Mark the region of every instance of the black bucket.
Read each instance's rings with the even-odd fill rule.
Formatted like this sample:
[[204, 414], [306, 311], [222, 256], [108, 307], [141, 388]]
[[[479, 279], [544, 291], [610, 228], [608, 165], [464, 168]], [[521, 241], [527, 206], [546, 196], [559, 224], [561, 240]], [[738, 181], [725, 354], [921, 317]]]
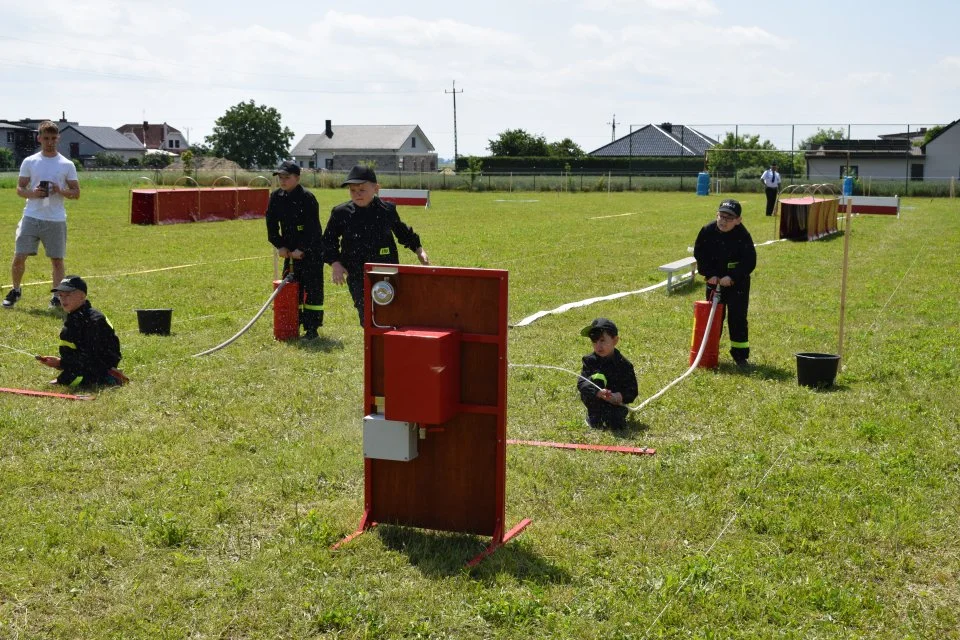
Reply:
[[138, 325], [140, 333], [146, 334], [169, 335], [171, 327], [172, 309], [137, 309]]
[[839, 355], [819, 353], [796, 353], [798, 380], [799, 385], [815, 388], [825, 388], [833, 386], [838, 371], [840, 359]]

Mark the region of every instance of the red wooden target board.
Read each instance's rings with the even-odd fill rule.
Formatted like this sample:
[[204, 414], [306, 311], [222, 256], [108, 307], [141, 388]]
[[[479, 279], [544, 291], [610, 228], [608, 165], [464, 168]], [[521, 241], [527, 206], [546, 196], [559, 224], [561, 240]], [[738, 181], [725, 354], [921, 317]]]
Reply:
[[[364, 513], [357, 531], [343, 540], [339, 546], [379, 523], [492, 536], [491, 545], [468, 564], [474, 565], [529, 525], [528, 518], [506, 532], [505, 521], [508, 272], [500, 270], [401, 265], [366, 264], [365, 269], [364, 388], [363, 415], [406, 422], [415, 433], [415, 451], [411, 460], [405, 454], [394, 460], [365, 456]], [[393, 299], [385, 305], [371, 297], [372, 289], [384, 280], [388, 283]]]

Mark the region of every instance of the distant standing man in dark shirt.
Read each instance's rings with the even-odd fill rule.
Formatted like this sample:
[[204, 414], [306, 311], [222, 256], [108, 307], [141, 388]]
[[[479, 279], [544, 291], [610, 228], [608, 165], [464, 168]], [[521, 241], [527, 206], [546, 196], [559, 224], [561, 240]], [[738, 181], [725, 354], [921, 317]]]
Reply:
[[781, 175], [777, 170], [778, 166], [774, 163], [762, 174], [761, 179], [765, 186], [766, 202], [766, 216], [772, 216], [774, 212], [777, 197], [781, 181]]
[[359, 315], [360, 325], [364, 325], [364, 303], [363, 264], [369, 262], [399, 264], [398, 248], [393, 236], [403, 245], [415, 253], [420, 263], [426, 265], [431, 264], [419, 238], [412, 228], [401, 221], [394, 204], [382, 201], [377, 195], [380, 189], [374, 169], [362, 166], [354, 166], [342, 186], [349, 187], [351, 200], [333, 208], [323, 236], [324, 259], [332, 268], [332, 282], [337, 285], [347, 284]]
[[291, 271], [300, 288], [299, 320], [305, 332], [301, 339], [314, 341], [318, 336], [318, 329], [323, 325], [324, 313], [324, 294], [322, 236], [318, 202], [312, 193], [304, 189], [300, 183], [300, 167], [294, 162], [286, 161], [272, 174], [278, 177], [280, 188], [271, 193], [266, 213], [266, 221], [268, 240], [276, 249], [279, 257], [284, 258], [284, 276]]
[[719, 206], [715, 221], [701, 227], [694, 245], [694, 256], [697, 261], [697, 269], [706, 278], [707, 286], [706, 293], [708, 301], [719, 286], [721, 294], [721, 301], [725, 306], [731, 346], [730, 353], [738, 368], [744, 370], [749, 369], [750, 346], [748, 336], [748, 315], [750, 287], [750, 275], [756, 266], [756, 252], [751, 235], [741, 223], [742, 206], [736, 199], [724, 199]]

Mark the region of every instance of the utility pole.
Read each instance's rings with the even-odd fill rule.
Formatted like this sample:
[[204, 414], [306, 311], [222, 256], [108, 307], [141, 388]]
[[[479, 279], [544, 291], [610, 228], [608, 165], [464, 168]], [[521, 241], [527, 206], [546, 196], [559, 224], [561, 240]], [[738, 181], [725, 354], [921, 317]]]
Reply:
[[617, 124], [616, 120], [615, 119], [615, 114], [613, 114], [613, 117], [611, 122], [609, 122], [605, 123], [612, 126], [611, 142], [615, 141], [616, 124]]
[[454, 136], [454, 170], [456, 170], [456, 162], [458, 157], [457, 136], [457, 127], [456, 104], [456, 95], [459, 93], [463, 93], [463, 89], [457, 91], [455, 87], [455, 79], [452, 86], [454, 88], [450, 91], [445, 90], [445, 94], [453, 94], [453, 114]]

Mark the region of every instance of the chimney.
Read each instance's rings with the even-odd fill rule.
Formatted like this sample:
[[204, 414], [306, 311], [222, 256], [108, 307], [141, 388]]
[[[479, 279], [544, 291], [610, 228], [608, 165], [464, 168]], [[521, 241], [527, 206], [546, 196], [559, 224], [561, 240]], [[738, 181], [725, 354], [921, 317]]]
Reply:
[[661, 124], [661, 128], [667, 132], [668, 133], [672, 133], [672, 124], [668, 122], [666, 122]]
[[326, 137], [331, 138], [333, 137], [332, 125], [332, 121], [328, 119], [329, 120], [325, 120], [325, 133]]

